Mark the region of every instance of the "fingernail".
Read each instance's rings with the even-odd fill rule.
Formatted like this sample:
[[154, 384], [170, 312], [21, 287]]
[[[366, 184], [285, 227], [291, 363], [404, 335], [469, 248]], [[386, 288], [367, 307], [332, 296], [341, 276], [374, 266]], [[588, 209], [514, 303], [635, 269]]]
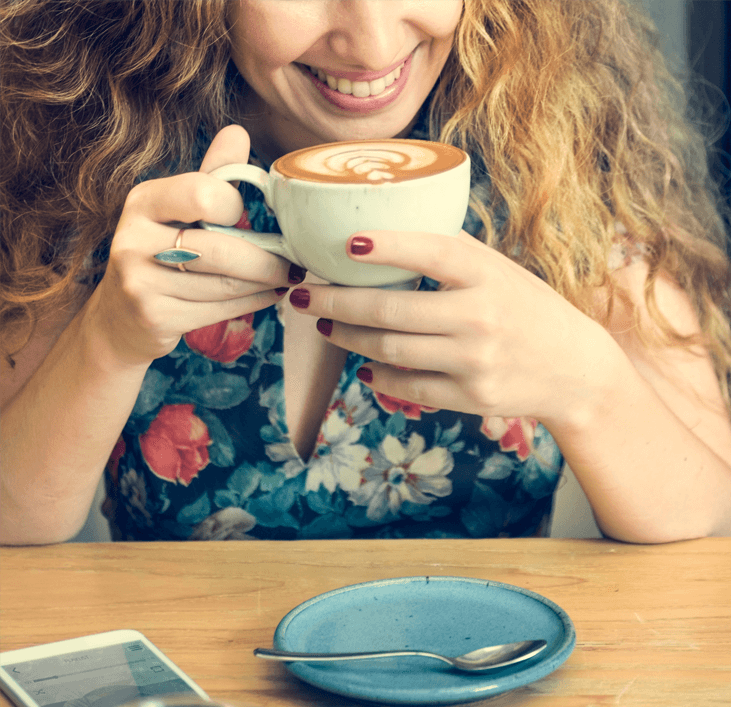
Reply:
[[306, 274], [306, 270], [300, 266], [295, 264], [291, 264], [289, 271], [288, 278], [289, 283], [295, 285], [301, 283], [305, 278]]
[[310, 302], [310, 294], [308, 290], [301, 288], [296, 288], [290, 295], [290, 301], [293, 306], [297, 308], [303, 309], [307, 308]]
[[350, 241], [350, 252], [354, 255], [366, 255], [372, 251], [374, 246], [373, 242], [370, 238], [357, 236]]
[[278, 296], [282, 296], [288, 292], [290, 288], [286, 287], [278, 287], [280, 288], [275, 288], [275, 292]]
[[357, 370], [356, 375], [358, 379], [367, 384], [371, 383], [373, 379], [373, 375], [372, 370], [366, 367], [362, 367]]
[[318, 331], [328, 338], [331, 334], [333, 326], [333, 322], [331, 319], [321, 318], [317, 322], [316, 326]]

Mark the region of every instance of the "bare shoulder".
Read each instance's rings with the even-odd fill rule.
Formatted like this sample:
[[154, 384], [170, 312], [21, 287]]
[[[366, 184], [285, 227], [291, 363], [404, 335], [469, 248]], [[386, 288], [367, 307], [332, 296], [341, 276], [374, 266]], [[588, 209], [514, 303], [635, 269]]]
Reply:
[[[708, 352], [700, 346], [680, 347], [662, 344], [662, 329], [650, 313], [645, 294], [646, 283], [649, 269], [645, 261], [638, 261], [626, 267], [619, 268], [610, 274], [616, 289], [607, 326], [610, 333], [636, 365], [640, 364], [663, 368], [664, 363], [676, 362], [696, 363], [711, 362]], [[689, 296], [669, 274], [662, 272], [657, 277], [654, 286], [654, 297], [657, 309], [671, 327], [681, 335], [688, 336], [701, 333], [700, 323]]]
[[[659, 272], [654, 287], [654, 295], [658, 308], [670, 325], [683, 335], [700, 334], [700, 326], [694, 308], [688, 295], [667, 272]], [[649, 268], [645, 261], [639, 260], [630, 265], [614, 270], [611, 275], [614, 284], [628, 295], [644, 325], [652, 328], [653, 324], [648, 309], [645, 296], [645, 289]], [[626, 329], [634, 316], [629, 307], [624, 305], [619, 300], [614, 303], [615, 311], [612, 316], [613, 328]]]
[[[612, 272], [612, 279], [619, 290], [625, 294], [624, 300], [621, 296], [615, 297], [607, 328], [643, 378], [649, 383], [672, 411], [707, 444], [724, 458], [731, 459], [731, 424], [709, 352], [702, 345], [681, 347], [661, 343], [660, 328], [651, 316], [645, 298], [645, 288], [648, 271], [648, 265], [641, 260]], [[690, 298], [684, 289], [667, 273], [660, 273], [655, 281], [654, 294], [658, 310], [678, 333], [685, 336], [701, 333], [701, 326]], [[640, 327], [648, 334], [649, 338], [640, 334]], [[655, 340], [652, 334], [659, 334]]]
[[9, 362], [5, 356], [0, 356], [0, 409], [14, 398], [43, 362], [61, 334], [66, 328], [82, 307], [88, 296], [88, 291], [84, 289], [76, 292], [72, 298], [62, 306], [56, 308], [42, 319], [38, 321], [29, 340], [17, 351], [12, 354], [13, 364]]

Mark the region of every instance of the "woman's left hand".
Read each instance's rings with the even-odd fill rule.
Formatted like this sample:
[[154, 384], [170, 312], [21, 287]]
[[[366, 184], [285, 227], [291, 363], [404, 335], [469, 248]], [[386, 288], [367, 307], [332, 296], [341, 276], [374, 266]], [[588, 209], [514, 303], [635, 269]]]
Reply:
[[374, 231], [355, 234], [348, 240], [347, 249], [353, 260], [394, 266], [421, 273], [441, 283], [438, 291], [401, 291], [321, 285], [300, 286], [290, 294], [291, 302], [301, 312], [318, 317], [317, 328], [335, 345], [373, 360], [359, 369], [359, 378], [379, 392], [422, 405], [492, 417], [530, 416], [546, 423], [574, 414], [602, 388], [603, 363], [616, 344], [606, 331], [533, 274], [463, 231], [455, 238], [432, 234]]

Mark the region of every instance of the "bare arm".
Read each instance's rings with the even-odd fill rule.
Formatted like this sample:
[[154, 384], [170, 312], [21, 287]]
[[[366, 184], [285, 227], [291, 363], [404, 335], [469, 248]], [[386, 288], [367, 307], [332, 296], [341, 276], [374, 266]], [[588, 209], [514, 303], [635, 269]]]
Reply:
[[[605, 383], [582, 413], [566, 425], [551, 425], [551, 429], [588, 497], [602, 532], [618, 539], [641, 542], [654, 542], [702, 536], [731, 534], [731, 425], [708, 352], [701, 349], [692, 350], [670, 347], [648, 347], [639, 337], [629, 311], [617, 302], [608, 331], [619, 347], [606, 346], [606, 356], [597, 354], [596, 361], [603, 370]], [[659, 277], [656, 289], [658, 305], [671, 324], [684, 334], [699, 333], [700, 327], [687, 295], [666, 276]], [[626, 288], [646, 325], [653, 328], [644, 302], [643, 289], [647, 268], [642, 262], [614, 273], [617, 284]]]
[[0, 541], [4, 544], [35, 544], [57, 542], [72, 538], [84, 524], [105, 464], [133, 406], [147, 367], [143, 364], [129, 365], [119, 362], [104, 343], [84, 326], [86, 307], [68, 323], [68, 314], [50, 323], [17, 355], [15, 369], [5, 368], [2, 373], [2, 414], [0, 430], [3, 454], [0, 482]]
[[[373, 389], [431, 407], [457, 410], [489, 417], [530, 417], [540, 420], [554, 436], [589, 500], [601, 529], [612, 538], [649, 544], [731, 532], [731, 426], [707, 352], [645, 346], [632, 328], [626, 311], [616, 311], [608, 331], [572, 306], [545, 283], [505, 257], [462, 233], [459, 242], [436, 235], [374, 232], [363, 233], [373, 241], [372, 251], [356, 259], [423, 272], [444, 284], [439, 293], [365, 292], [356, 288], [311, 287], [307, 314], [333, 320], [330, 342], [369, 357]], [[670, 322], [682, 332], [698, 331], [698, 323], [685, 293], [666, 278], [659, 283], [658, 302]], [[616, 275], [644, 315], [644, 267], [640, 264]]]
[[[0, 474], [0, 544], [36, 544], [65, 541], [76, 533], [85, 520], [104, 465], [130, 413], [150, 362], [174, 349], [183, 333], [267, 307], [282, 298], [274, 289], [288, 284], [289, 263], [234, 237], [193, 229], [185, 232], [185, 246], [204, 254], [184, 272], [158, 265], [151, 256], [174, 245], [177, 229], [166, 224], [173, 221], [194, 222], [200, 219], [231, 225], [241, 217], [241, 196], [226, 183], [204, 174], [188, 174], [143, 183], [131, 191], [115, 233], [105, 277], [85, 303], [81, 296], [76, 308], [41, 328], [17, 358], [17, 369], [2, 371], [0, 435], [3, 456]], [[241, 127], [231, 126], [217, 135], [206, 156], [202, 171], [248, 159], [249, 138]]]

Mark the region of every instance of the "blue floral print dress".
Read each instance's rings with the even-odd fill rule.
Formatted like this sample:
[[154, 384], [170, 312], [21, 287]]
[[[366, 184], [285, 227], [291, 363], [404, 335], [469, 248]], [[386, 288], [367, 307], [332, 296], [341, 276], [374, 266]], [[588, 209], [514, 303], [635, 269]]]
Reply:
[[[310, 459], [300, 458], [289, 437], [285, 417], [283, 362], [284, 324], [277, 306], [188, 333], [170, 355], [152, 362], [135, 405], [105, 472], [107, 495], [103, 508], [117, 540], [279, 539], [527, 536], [546, 533], [562, 463], [558, 447], [545, 428], [534, 420], [522, 418], [487, 418], [421, 406], [370, 391], [354, 375], [365, 359], [350, 352], [326, 412]], [[256, 232], [280, 232], [258, 189], [245, 191], [246, 216]], [[480, 227], [476, 214], [469, 212], [464, 229], [475, 235]], [[422, 117], [410, 137], [428, 139]], [[420, 289], [435, 290], [438, 284], [425, 278]]]

